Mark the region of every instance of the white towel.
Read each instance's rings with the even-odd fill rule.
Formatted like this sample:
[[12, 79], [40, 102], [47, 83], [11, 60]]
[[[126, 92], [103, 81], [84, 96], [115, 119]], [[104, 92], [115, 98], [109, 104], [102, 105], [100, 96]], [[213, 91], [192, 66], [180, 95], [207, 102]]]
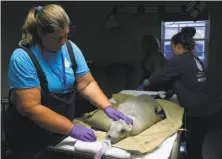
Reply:
[[66, 151], [70, 151], [73, 152], [74, 150], [74, 146], [77, 140], [77, 139], [74, 138], [69, 136], [69, 137], [66, 138], [58, 144], [57, 143], [56, 148], [61, 149]]
[[[121, 159], [168, 159], [171, 153], [172, 148], [175, 140], [177, 136], [177, 134], [174, 134], [174, 135], [168, 138], [160, 145], [158, 149], [155, 150], [151, 153], [147, 153], [143, 155], [138, 155], [132, 154], [124, 150], [118, 148], [112, 147], [104, 152], [104, 155], [108, 157], [111, 157]], [[94, 142], [90, 143], [88, 142], [77, 141], [74, 147], [74, 150], [77, 152], [82, 152], [95, 154], [98, 150], [99, 151], [102, 145], [102, 142]]]
[[[102, 142], [87, 142], [77, 141], [74, 147], [75, 151], [78, 152], [78, 151], [81, 152], [86, 152], [94, 154], [98, 151], [99, 151], [102, 145]], [[111, 148], [106, 150], [104, 153], [105, 156], [107, 156], [120, 159], [130, 159], [130, 155], [131, 155], [130, 153], [124, 150], [118, 148], [112, 147]]]

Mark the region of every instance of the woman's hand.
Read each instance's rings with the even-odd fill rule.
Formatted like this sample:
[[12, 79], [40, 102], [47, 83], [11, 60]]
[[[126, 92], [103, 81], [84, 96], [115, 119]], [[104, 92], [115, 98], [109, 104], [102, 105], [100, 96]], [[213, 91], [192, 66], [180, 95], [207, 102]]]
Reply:
[[92, 142], [96, 141], [96, 137], [92, 129], [89, 129], [83, 126], [75, 124], [70, 132], [70, 136], [82, 141], [88, 142]]
[[112, 107], [114, 106], [109, 106], [105, 108], [104, 111], [107, 115], [109, 117], [115, 121], [122, 119], [123, 120], [128, 124], [133, 124], [133, 120], [119, 111], [114, 108]]
[[139, 87], [138, 85], [137, 90], [142, 91], [143, 91], [145, 86], [144, 85], [142, 82], [140, 85], [139, 83]]

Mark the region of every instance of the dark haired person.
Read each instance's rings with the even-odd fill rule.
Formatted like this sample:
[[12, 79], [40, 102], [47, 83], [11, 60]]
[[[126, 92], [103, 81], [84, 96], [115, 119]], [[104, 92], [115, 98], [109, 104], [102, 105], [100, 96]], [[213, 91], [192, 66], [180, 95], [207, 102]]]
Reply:
[[171, 45], [173, 52], [175, 56], [171, 59], [168, 62], [164, 67], [154, 73], [150, 78], [145, 80], [144, 83], [145, 86], [154, 86], [158, 87], [159, 85], [164, 86], [170, 86], [171, 90], [177, 95], [179, 103], [185, 110], [185, 116], [184, 114], [185, 122], [184, 121], [185, 128], [189, 131], [186, 133], [187, 141], [187, 159], [202, 159], [202, 147], [205, 136], [208, 130], [211, 130], [218, 121], [218, 114], [217, 116], [218, 109], [207, 86], [207, 80], [205, 72], [203, 63], [198, 57], [194, 55], [192, 51], [195, 46], [195, 42], [193, 38], [196, 32], [195, 28], [191, 27], [184, 27], [181, 31], [173, 36], [171, 40]]

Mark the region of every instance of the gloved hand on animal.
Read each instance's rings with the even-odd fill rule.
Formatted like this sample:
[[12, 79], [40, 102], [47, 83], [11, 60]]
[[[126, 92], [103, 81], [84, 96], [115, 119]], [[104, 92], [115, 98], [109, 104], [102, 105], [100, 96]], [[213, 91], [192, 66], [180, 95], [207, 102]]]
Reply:
[[133, 120], [127, 116], [122, 113], [111, 106], [109, 106], [105, 108], [104, 111], [107, 115], [108, 116], [115, 121], [122, 119], [123, 120], [128, 124], [133, 124]]
[[71, 130], [69, 134], [70, 136], [82, 141], [88, 142], [92, 142], [96, 141], [96, 137], [92, 129], [89, 129], [83, 126], [76, 124], [75, 124]]

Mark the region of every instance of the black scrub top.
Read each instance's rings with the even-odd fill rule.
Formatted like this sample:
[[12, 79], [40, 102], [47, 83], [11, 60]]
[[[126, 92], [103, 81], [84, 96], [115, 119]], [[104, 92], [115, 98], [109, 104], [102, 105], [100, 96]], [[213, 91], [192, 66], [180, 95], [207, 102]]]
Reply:
[[215, 102], [212, 97], [212, 95], [209, 90], [207, 85], [206, 76], [204, 69], [204, 66], [201, 60], [197, 57], [191, 52], [184, 52], [183, 54], [174, 56], [164, 67], [153, 74], [149, 79], [150, 85], [159, 87], [160, 86], [167, 86], [173, 90], [177, 96], [179, 102], [181, 106], [185, 108], [186, 116], [199, 117], [204, 116], [211, 115], [217, 112], [218, 108]]

